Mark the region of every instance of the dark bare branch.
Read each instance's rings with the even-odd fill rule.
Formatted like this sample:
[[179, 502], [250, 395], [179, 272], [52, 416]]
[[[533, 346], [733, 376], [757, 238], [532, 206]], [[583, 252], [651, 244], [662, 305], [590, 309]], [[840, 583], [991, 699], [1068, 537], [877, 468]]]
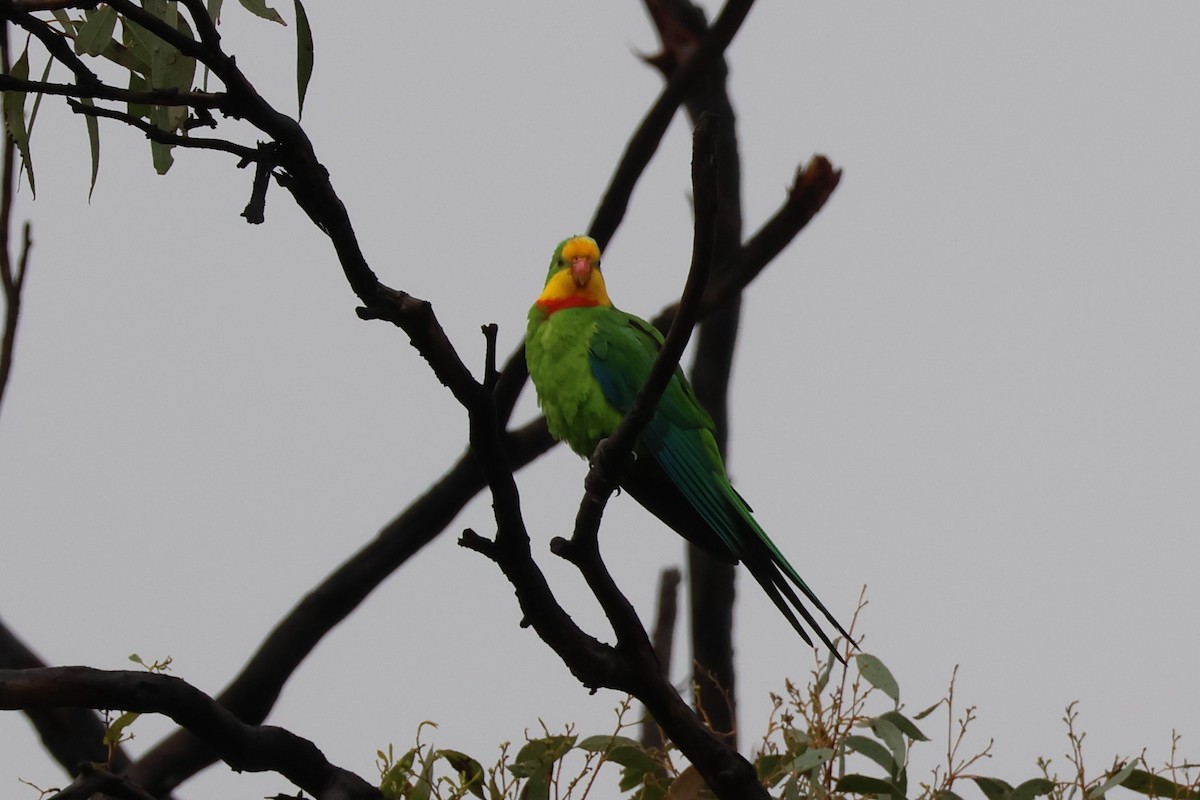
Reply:
[[127, 778], [113, 773], [90, 761], [85, 761], [78, 764], [75, 780], [68, 786], [51, 796], [48, 800], [87, 800], [99, 795], [117, 800], [159, 800]]
[[199, 737], [235, 770], [256, 772], [275, 771], [316, 798], [380, 800], [379, 790], [352, 773], [331, 764], [313, 743], [279, 727], [246, 725], [210, 697], [177, 677], [146, 672], [97, 670], [84, 667], [50, 667], [38, 669], [0, 670], [0, 709], [92, 708], [164, 714]]
[[[99, 716], [91, 710], [80, 708], [47, 708], [27, 711], [30, 722], [34, 725], [44, 746], [50, 754], [64, 769], [73, 770], [81, 761], [103, 761], [107, 756], [107, 750], [102, 742], [106, 727]], [[45, 663], [0, 620], [0, 670], [18, 670], [46, 667]], [[130, 762], [123, 748], [117, 747], [113, 754], [112, 767], [123, 770]]]
[[656, 151], [676, 111], [696, 83], [723, 59], [724, 52], [736, 34], [753, 4], [753, 0], [729, 0], [718, 15], [710, 30], [687, 61], [671, 78], [629, 141], [589, 226], [589, 233], [604, 249], [624, 217], [633, 188]]
[[[726, 301], [731, 294], [739, 292], [751, 283], [795, 238], [808, 223], [824, 206], [837, 186], [842, 172], [833, 167], [826, 157], [817, 154], [806, 164], [798, 168], [794, 182], [782, 206], [740, 249], [727, 269], [720, 267], [711, 279], [701, 304], [702, 319]], [[668, 328], [677, 310], [677, 304], [671, 304], [652, 320], [661, 331]]]
[[95, 105], [87, 105], [68, 98], [67, 103], [73, 112], [89, 116], [116, 120], [143, 132], [148, 139], [165, 144], [186, 148], [210, 150], [229, 153], [237, 156], [245, 161], [258, 161], [261, 151], [221, 139], [189, 136], [164, 130], [143, 119], [128, 113]]
[[[678, 589], [682, 576], [679, 568], [671, 567], [660, 571], [656, 618], [651, 633], [652, 646], [658, 658], [662, 675], [669, 679], [673, 650], [673, 644], [678, 612]], [[643, 746], [648, 749], [657, 748], [661, 749], [665, 743], [662, 729], [651, 716], [642, 721], [640, 740]]]
[[34, 80], [18, 80], [7, 74], [0, 74], [0, 91], [16, 91], [68, 97], [107, 100], [139, 104], [178, 106], [221, 110], [227, 101], [223, 93], [196, 91], [185, 92], [174, 89], [165, 89], [141, 91], [120, 88], [97, 82], [89, 85], [63, 84]]

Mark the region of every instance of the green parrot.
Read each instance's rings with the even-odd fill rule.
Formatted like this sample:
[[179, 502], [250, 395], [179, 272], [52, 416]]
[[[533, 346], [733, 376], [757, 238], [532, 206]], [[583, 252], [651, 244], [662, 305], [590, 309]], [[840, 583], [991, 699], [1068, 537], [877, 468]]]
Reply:
[[[613, 433], [647, 378], [664, 339], [648, 322], [614, 308], [606, 290], [597, 243], [589, 237], [579, 235], [561, 242], [554, 252], [544, 289], [529, 311], [525, 359], [551, 434], [582, 456], [590, 458], [599, 441]], [[678, 533], [727, 564], [742, 562], [807, 644], [813, 644], [795, 611], [836, 655], [837, 649], [796, 594], [797, 588], [849, 642], [848, 634], [809, 588], [754, 519], [749, 506], [733, 488], [727, 476], [714, 435], [714, 424], [680, 370], [676, 370], [618, 483], [633, 498]]]

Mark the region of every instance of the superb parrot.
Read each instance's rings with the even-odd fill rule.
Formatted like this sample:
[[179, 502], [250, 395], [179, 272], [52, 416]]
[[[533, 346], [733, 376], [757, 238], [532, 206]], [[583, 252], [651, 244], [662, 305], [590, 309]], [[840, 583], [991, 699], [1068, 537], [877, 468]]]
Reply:
[[[560, 243], [553, 254], [544, 288], [529, 312], [525, 346], [528, 369], [551, 434], [583, 457], [591, 456], [599, 442], [612, 433], [630, 407], [649, 374], [664, 338], [650, 323], [614, 307], [606, 291], [598, 245], [591, 237], [575, 236]], [[847, 640], [851, 639], [768, 537], [728, 479], [714, 435], [714, 424], [680, 370], [676, 370], [618, 483], [633, 498], [681, 535], [726, 563], [743, 563], [806, 643], [813, 644], [793, 608], [836, 655], [837, 649], [796, 594], [797, 588]]]

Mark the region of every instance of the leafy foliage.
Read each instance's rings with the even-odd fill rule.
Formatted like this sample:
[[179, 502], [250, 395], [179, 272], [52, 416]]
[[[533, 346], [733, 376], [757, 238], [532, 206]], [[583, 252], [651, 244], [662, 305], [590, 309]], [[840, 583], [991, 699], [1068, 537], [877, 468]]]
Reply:
[[[124, 105], [130, 117], [144, 120], [163, 134], [185, 137], [196, 127], [213, 125], [212, 121], [190, 115], [188, 106], [176, 98], [196, 89], [197, 60], [135, 21], [129, 19], [108, 4], [102, 3], [76, 14], [64, 9], [53, 9], [53, 21], [74, 44], [75, 56], [101, 60], [97, 68], [108, 62], [124, 72], [123, 80], [131, 92], [156, 93], [168, 102], [129, 102]], [[36, 195], [31, 147], [33, 122], [42, 94], [10, 90], [4, 91], [4, 126], [16, 144], [31, 191]], [[312, 72], [314, 53], [312, 32], [301, 0], [295, 0], [298, 108], [302, 109]], [[180, 14], [177, 0], [142, 0], [141, 8], [189, 41], [197, 38], [185, 14]], [[153, 166], [159, 174], [165, 174], [174, 162], [171, 136], [151, 138], [150, 145]], [[87, 112], [84, 116], [92, 164], [89, 192], [95, 187], [99, 168], [99, 128], [95, 114]], [[241, 5], [257, 17], [287, 25], [280, 13], [261, 0], [241, 0]], [[32, 73], [28, 43], [17, 60], [6, 71], [9, 76], [26, 82]], [[57, 57], [47, 57], [41, 79], [45, 83], [56, 64], [62, 70]], [[222, 1], [209, 0], [208, 9], [214, 20], [219, 20]], [[95, 100], [85, 95], [79, 98], [79, 105], [95, 108]]]
[[[1015, 783], [974, 771], [991, 754], [992, 742], [972, 751], [965, 746], [977, 712], [973, 706], [957, 712], [955, 702], [956, 669], [944, 698], [913, 714], [900, 701], [899, 683], [880, 658], [872, 653], [846, 653], [849, 665], [840, 669], [832, 656], [816, 668], [805, 687], [788, 682], [782, 695], [772, 695], [773, 709], [753, 760], [759, 779], [782, 800], [838, 800], [855, 797], [892, 800], [962, 800], [967, 795], [993, 800], [1101, 800], [1118, 788], [1156, 798], [1200, 800], [1200, 766], [1183, 762], [1176, 756], [1177, 737], [1168, 763], [1153, 770], [1143, 756], [1115, 760], [1107, 770], [1094, 775], [1085, 768], [1074, 703], [1065, 712], [1071, 774], [1063, 778], [1052, 771], [1048, 759], [1038, 759], [1037, 773]], [[539, 800], [613, 796], [611, 782], [597, 782], [598, 773], [608, 763], [617, 767], [617, 788], [631, 800], [690, 800], [713, 797], [696, 770], [681, 762], [676, 750], [648, 748], [629, 736], [631, 700], [617, 707], [617, 728], [611, 733], [580, 737], [571, 729], [529, 737], [513, 757], [506, 742], [496, 763], [485, 770], [477, 760], [457, 751], [434, 749], [420, 743], [396, 759], [390, 748], [378, 752], [382, 791], [388, 798], [452, 800], [470, 795], [486, 800]], [[913, 747], [934, 745], [923, 729], [937, 711], [945, 715], [945, 758], [925, 780], [913, 775], [910, 768]]]

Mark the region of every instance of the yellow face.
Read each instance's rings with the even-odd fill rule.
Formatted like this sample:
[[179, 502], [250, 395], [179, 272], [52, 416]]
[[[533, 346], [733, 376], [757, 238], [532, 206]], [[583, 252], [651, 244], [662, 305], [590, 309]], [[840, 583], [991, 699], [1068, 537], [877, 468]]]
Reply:
[[600, 251], [596, 242], [588, 236], [577, 236], [562, 243], [551, 266], [551, 274], [537, 302], [544, 307], [560, 308], [578, 306], [611, 306], [600, 267]]

